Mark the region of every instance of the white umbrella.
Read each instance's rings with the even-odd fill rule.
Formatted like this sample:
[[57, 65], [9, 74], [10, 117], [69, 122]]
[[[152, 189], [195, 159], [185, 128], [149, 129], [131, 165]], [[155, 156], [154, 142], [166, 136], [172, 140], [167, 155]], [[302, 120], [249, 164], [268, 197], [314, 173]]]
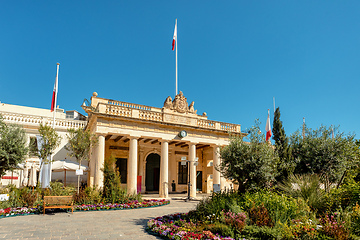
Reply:
[[23, 179], [22, 184], [23, 186], [27, 186], [28, 182], [28, 167], [26, 163], [25, 164], [23, 171]]
[[[64, 171], [64, 184], [66, 187], [66, 175], [67, 171], [71, 171], [75, 172], [75, 171], [79, 170], [79, 163], [77, 163], [66, 159], [64, 160], [58, 160], [53, 162], [52, 165], [52, 171], [55, 172], [59, 172]], [[84, 165], [81, 165], [80, 168], [83, 172], [88, 171], [88, 167]]]
[[36, 171], [35, 163], [33, 163], [30, 170], [30, 174], [28, 186], [30, 186], [35, 187], [37, 182]]

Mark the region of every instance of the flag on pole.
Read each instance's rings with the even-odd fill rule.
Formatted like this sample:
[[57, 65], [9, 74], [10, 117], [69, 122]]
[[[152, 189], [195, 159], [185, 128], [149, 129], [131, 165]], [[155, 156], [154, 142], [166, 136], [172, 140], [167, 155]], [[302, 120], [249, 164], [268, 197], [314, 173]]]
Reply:
[[172, 44], [172, 50], [174, 50], [177, 39], [177, 23], [175, 23], [175, 27], [174, 32]]
[[266, 132], [266, 141], [269, 141], [272, 135], [270, 123], [270, 119], [269, 108], [268, 110], [268, 115], [266, 125], [266, 130], [265, 128]]
[[[51, 112], [53, 112], [56, 107], [55, 105], [56, 105], [57, 96], [58, 88], [58, 69], [57, 71], [56, 78], [55, 80], [53, 92], [52, 99], [51, 108]], [[58, 66], [61, 64], [57, 63]]]

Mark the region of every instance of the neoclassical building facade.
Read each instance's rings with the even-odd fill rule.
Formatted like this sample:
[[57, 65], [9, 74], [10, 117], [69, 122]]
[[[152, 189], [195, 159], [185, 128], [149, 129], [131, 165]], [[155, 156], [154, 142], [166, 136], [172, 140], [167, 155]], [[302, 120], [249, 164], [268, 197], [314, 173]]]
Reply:
[[89, 164], [90, 170], [88, 185], [102, 187], [104, 178], [102, 170], [105, 159], [111, 157], [116, 158], [116, 165], [120, 172], [122, 185], [127, 188], [129, 193], [143, 192], [159, 192], [160, 197], [168, 197], [168, 192], [186, 192], [190, 180], [190, 196], [195, 197], [197, 192], [204, 192], [208, 193], [218, 188], [232, 187], [230, 182], [225, 180], [215, 168], [220, 162], [219, 151], [220, 147], [228, 144], [230, 134], [241, 136], [241, 125], [208, 120], [206, 113], [199, 116], [194, 108], [194, 102], [189, 103], [181, 91], [173, 100], [169, 95], [162, 108], [152, 107], [98, 97], [98, 93], [94, 92], [88, 105], [83, 104], [83, 108], [88, 115], [87, 129], [98, 136], [98, 143], [92, 150], [91, 159]]
[[[51, 125], [53, 124], [53, 113], [48, 109], [43, 109], [39, 108], [0, 103], [0, 114], [5, 123], [10, 124], [15, 124], [20, 126], [25, 130], [27, 143], [28, 145], [32, 140], [36, 140], [36, 136], [39, 135], [39, 123]], [[67, 159], [76, 162], [75, 158], [71, 158], [65, 148], [65, 146], [68, 142], [66, 135], [69, 128], [85, 128], [86, 124], [87, 124], [86, 117], [76, 111], [65, 111], [62, 109], [56, 108], [55, 130], [61, 138], [60, 145], [55, 149], [53, 159], [54, 161]], [[18, 187], [22, 186], [26, 177], [24, 174], [24, 169], [29, 170], [32, 164], [36, 164], [37, 171], [39, 171], [39, 158], [29, 156], [21, 166], [12, 172], [8, 171], [0, 180], [0, 185], [7, 185], [11, 183]], [[52, 175], [52, 181], [59, 181], [76, 184], [77, 182], [77, 176], [75, 176], [75, 172], [68, 172], [67, 176], [62, 172], [54, 172]], [[82, 177], [86, 179], [87, 175]]]

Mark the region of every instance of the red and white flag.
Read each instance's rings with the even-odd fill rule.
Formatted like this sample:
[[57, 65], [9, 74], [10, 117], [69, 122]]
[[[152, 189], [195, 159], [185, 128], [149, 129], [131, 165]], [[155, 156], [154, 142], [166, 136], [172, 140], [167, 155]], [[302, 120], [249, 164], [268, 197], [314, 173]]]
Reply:
[[57, 72], [55, 81], [54, 86], [52, 98], [51, 108], [51, 112], [53, 112], [55, 110], [56, 106], [57, 99], [58, 85], [58, 79], [59, 65], [61, 64], [57, 63]]
[[269, 109], [268, 110], [268, 115], [266, 125], [266, 130], [265, 128], [266, 132], [266, 141], [269, 141], [272, 135], [270, 122], [270, 118]]
[[172, 46], [172, 50], [174, 50], [177, 39], [177, 21], [175, 24], [174, 34], [173, 37]]

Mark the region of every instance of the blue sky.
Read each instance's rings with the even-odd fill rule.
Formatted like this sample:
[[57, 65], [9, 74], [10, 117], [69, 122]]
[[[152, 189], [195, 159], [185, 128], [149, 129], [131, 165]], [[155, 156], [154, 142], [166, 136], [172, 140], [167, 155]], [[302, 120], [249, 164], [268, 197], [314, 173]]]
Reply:
[[171, 49], [175, 20], [178, 19], [178, 47], [179, 87], [189, 102], [194, 101], [199, 114], [207, 112], [209, 119], [240, 124], [243, 130], [252, 126], [256, 118], [260, 119], [264, 132], [268, 108], [273, 112], [273, 96], [281, 112], [281, 119], [288, 135], [300, 128], [304, 116], [309, 127], [316, 128], [322, 125], [340, 125], [340, 131], [354, 133], [360, 138], [359, 84], [360, 72], [360, 1], [215, 1], [171, 1], [64, 1], [0, 1], [0, 102], [43, 108], [50, 108], [52, 93], [56, 71], [56, 63], [60, 62], [58, 105], [65, 110], [82, 110], [80, 106], [85, 98], [89, 99], [95, 90], [101, 97], [162, 108], [166, 96], [175, 96], [175, 54]]

